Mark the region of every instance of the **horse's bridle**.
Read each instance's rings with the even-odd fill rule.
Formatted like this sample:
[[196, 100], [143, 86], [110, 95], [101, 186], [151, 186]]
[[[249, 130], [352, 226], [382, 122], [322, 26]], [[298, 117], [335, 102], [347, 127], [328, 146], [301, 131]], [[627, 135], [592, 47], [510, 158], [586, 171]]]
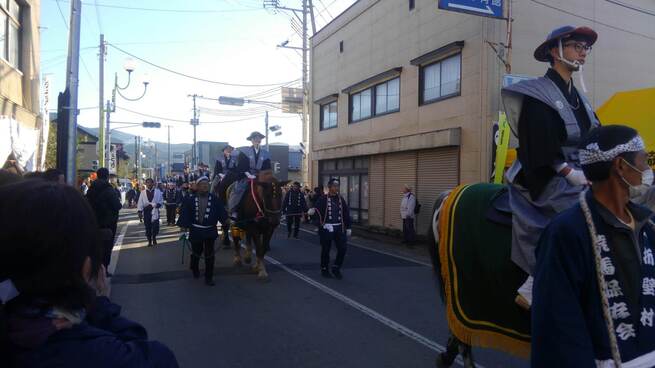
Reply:
[[[266, 203], [266, 199], [264, 196], [261, 201], [264, 214], [266, 214], [271, 215], [267, 217], [279, 216], [281, 213], [281, 209], [275, 210], [268, 209]], [[271, 182], [272, 188], [272, 199], [274, 199], [278, 197], [277, 193], [276, 188], [277, 187], [275, 182]]]

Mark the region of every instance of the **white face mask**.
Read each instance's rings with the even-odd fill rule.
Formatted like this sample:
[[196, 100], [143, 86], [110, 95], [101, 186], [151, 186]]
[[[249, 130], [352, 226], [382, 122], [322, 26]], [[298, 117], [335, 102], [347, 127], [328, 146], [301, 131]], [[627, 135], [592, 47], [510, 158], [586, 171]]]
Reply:
[[628, 185], [629, 189], [629, 195], [631, 199], [641, 196], [648, 190], [653, 183], [654, 175], [652, 170], [650, 167], [643, 171], [640, 170], [626, 161], [625, 159], [624, 162], [634, 170], [641, 174], [641, 183], [637, 185], [632, 185], [626, 180], [622, 177], [623, 181]]

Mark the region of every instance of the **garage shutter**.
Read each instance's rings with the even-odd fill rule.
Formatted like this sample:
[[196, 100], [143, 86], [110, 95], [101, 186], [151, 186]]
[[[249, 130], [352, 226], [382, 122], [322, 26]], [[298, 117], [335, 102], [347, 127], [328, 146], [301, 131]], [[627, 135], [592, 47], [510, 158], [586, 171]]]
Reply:
[[422, 205], [421, 212], [418, 216], [417, 225], [417, 232], [420, 234], [426, 234], [431, 221], [431, 213], [433, 205], [439, 193], [452, 189], [459, 184], [459, 151], [457, 147], [450, 148], [444, 148], [418, 151], [418, 183], [415, 192], [419, 201]]
[[385, 157], [385, 188], [384, 186], [385, 197], [384, 225], [389, 228], [402, 229], [402, 220], [400, 217], [400, 202], [402, 198], [402, 189], [404, 184], [408, 184], [415, 188], [416, 183], [417, 153], [415, 152], [407, 152], [388, 154]]
[[368, 174], [369, 186], [369, 225], [378, 226], [384, 226], [384, 210], [385, 206], [384, 202], [385, 174], [384, 175], [385, 169], [384, 165], [385, 159], [384, 155], [375, 155], [370, 157]]

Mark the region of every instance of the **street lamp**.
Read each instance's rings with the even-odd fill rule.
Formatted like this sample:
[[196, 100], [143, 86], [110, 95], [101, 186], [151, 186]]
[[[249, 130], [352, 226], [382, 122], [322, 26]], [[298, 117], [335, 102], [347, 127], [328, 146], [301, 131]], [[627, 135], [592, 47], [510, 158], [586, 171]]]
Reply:
[[[116, 127], [111, 129], [107, 131], [107, 136], [110, 137], [112, 132], [118, 130], [137, 127], [152, 128], [161, 128], [161, 122], [144, 122], [140, 123], [118, 122], [114, 122], [114, 124], [124, 124], [124, 126]], [[112, 164], [111, 156], [111, 152], [108, 153], [106, 164], [107, 168], [110, 168]], [[138, 165], [138, 157], [135, 157], [135, 165], [139, 166]], [[135, 151], [136, 153], [137, 147], [135, 142]], [[138, 166], [137, 168], [137, 178], [138, 176]]]
[[128, 74], [128, 79], [126, 85], [122, 87], [118, 85], [118, 76], [115, 72], [115, 78], [111, 101], [107, 99], [106, 110], [106, 132], [107, 132], [105, 152], [106, 162], [109, 162], [110, 158], [111, 140], [110, 117], [111, 113], [115, 112], [116, 94], [120, 95], [124, 99], [130, 101], [135, 101], [139, 100], [145, 96], [149, 82], [145, 74], [142, 82], [144, 86], [143, 94], [137, 98], [128, 98], [120, 92], [127, 89], [130, 85], [132, 72], [136, 69], [136, 64], [134, 60], [130, 58], [125, 60], [123, 67]]

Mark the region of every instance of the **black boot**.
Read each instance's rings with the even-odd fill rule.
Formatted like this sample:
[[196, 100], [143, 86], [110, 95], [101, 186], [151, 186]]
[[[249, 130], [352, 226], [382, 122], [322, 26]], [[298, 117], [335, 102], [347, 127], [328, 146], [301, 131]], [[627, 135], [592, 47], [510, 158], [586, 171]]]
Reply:
[[337, 280], [342, 280], [343, 277], [341, 271], [340, 273], [340, 269], [336, 267], [333, 267], [332, 269], [332, 273]]
[[328, 270], [327, 268], [323, 268], [322, 267], [321, 272], [322, 277], [327, 278], [332, 278], [332, 276]]
[[155, 246], [157, 245], [157, 241], [155, 236], [153, 236], [152, 241], [152, 245]]
[[151, 247], [153, 245], [152, 242], [152, 238], [150, 237], [148, 237], [148, 247]]

